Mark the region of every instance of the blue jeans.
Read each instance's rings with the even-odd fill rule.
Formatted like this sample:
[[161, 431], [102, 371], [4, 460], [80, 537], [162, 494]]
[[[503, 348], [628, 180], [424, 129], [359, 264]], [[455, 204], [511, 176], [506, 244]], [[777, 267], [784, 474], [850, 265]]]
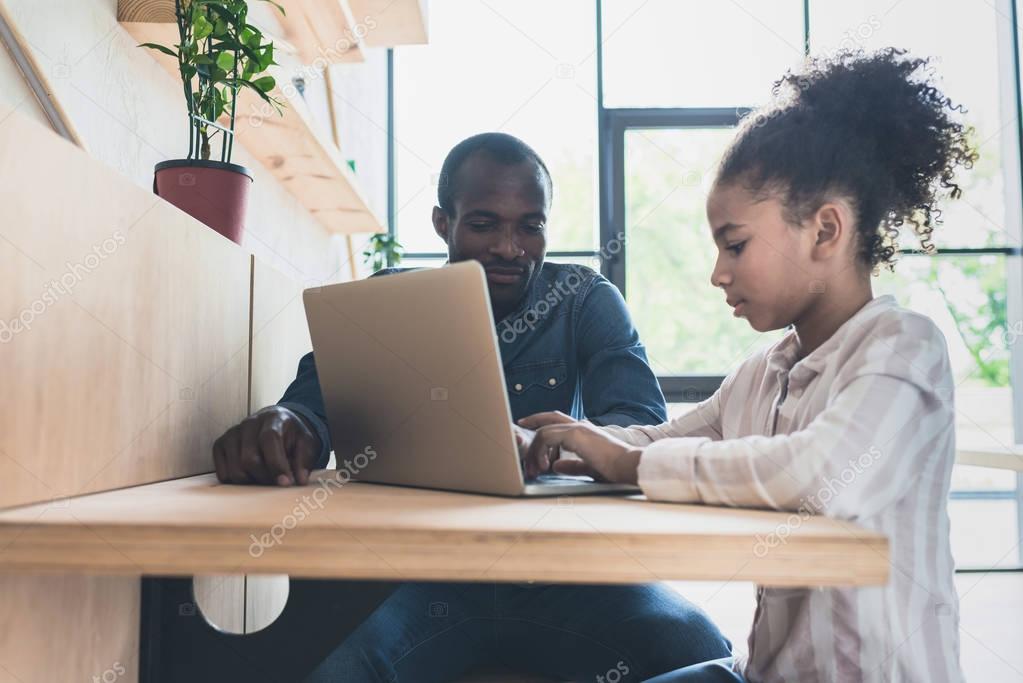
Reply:
[[732, 671], [732, 659], [729, 657], [721, 659], [692, 665], [659, 676], [646, 682], [648, 683], [746, 683], [744, 677]]
[[400, 587], [306, 679], [307, 683], [411, 683], [454, 680], [479, 664], [498, 664], [519, 672], [565, 680], [583, 680], [598, 683], [629, 683], [700, 662], [730, 656], [730, 644], [701, 610], [667, 587], [656, 585], [562, 585], [407, 583]]

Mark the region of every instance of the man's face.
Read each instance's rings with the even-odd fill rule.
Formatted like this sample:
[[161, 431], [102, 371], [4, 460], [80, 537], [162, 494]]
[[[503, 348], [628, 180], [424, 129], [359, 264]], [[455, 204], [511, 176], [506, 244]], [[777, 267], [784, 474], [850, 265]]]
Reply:
[[434, 207], [433, 220], [435, 230], [447, 242], [450, 263], [471, 259], [478, 261], [485, 269], [491, 301], [497, 321], [514, 310], [525, 295], [531, 282], [542, 265], [546, 250], [546, 223], [551, 199], [546, 179], [541, 168], [532, 161], [509, 165], [493, 160], [485, 152], [472, 154], [457, 171], [457, 177], [449, 180], [457, 183], [458, 190], [454, 200], [454, 215], [450, 216], [438, 207]]

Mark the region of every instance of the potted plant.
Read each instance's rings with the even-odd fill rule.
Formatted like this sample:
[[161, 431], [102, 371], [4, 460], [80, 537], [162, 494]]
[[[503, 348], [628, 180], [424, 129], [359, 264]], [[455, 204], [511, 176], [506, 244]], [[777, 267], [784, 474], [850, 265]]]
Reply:
[[[243, 88], [251, 90], [281, 114], [283, 103], [269, 94], [277, 84], [272, 76], [263, 74], [274, 64], [273, 43], [265, 40], [260, 30], [247, 22], [248, 3], [244, 0], [176, 0], [175, 7], [179, 43], [171, 47], [154, 43], [145, 43], [139, 46], [156, 50], [176, 59], [183, 86], [189, 121], [189, 149], [187, 158], [163, 161], [156, 165], [154, 173], [154, 192], [231, 240], [240, 243], [244, 225], [247, 196], [252, 177], [247, 169], [231, 162], [233, 147], [237, 97]], [[215, 142], [219, 142], [219, 159], [210, 157]], [[259, 0], [273, 4], [283, 14], [285, 9], [272, 0]]]
[[378, 233], [371, 236], [366, 248], [363, 252], [364, 262], [371, 266], [373, 273], [386, 267], [399, 265], [404, 253], [404, 249], [394, 236], [387, 233]]

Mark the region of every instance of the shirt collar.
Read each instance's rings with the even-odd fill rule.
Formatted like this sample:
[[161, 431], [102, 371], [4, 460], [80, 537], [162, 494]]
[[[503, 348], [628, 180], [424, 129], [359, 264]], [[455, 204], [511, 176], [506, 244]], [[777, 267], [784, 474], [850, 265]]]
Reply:
[[833, 353], [837, 351], [851, 331], [873, 317], [877, 313], [894, 307], [897, 303], [892, 295], [882, 295], [869, 301], [851, 317], [846, 321], [820, 346], [798, 362], [799, 343], [795, 330], [791, 330], [769, 351], [767, 359], [768, 367], [777, 370], [791, 370], [792, 375], [809, 377], [822, 371]]

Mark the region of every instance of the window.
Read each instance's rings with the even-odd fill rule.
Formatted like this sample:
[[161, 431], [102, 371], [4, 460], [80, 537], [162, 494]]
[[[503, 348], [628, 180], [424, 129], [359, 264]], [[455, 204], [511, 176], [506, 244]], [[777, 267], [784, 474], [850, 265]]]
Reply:
[[[710, 394], [741, 359], [782, 334], [760, 335], [732, 316], [709, 281], [714, 255], [703, 206], [712, 171], [740, 116], [769, 97], [772, 83], [807, 52], [827, 55], [839, 49], [905, 47], [917, 56], [933, 56], [947, 95], [966, 107], [982, 159], [964, 178], [964, 199], [944, 206], [944, 224], [935, 232], [936, 256], [922, 255], [913, 234], [905, 234], [898, 272], [875, 279], [875, 293], [892, 293], [903, 305], [931, 316], [946, 335], [956, 381], [958, 447], [1006, 449], [1019, 440], [1014, 425], [1023, 415], [1023, 329], [1023, 273], [1020, 244], [1021, 204], [1018, 68], [1014, 39], [1017, 11], [1010, 0], [965, 5], [955, 0], [866, 0], [854, 4], [804, 0], [732, 0], [722, 3], [683, 3], [672, 0], [566, 0], [560, 1], [432, 0], [430, 45], [396, 50], [394, 74], [394, 231], [410, 252], [409, 265], [441, 262], [443, 249], [429, 222], [441, 159], [458, 140], [483, 130], [502, 130], [523, 137], [549, 163], [555, 186], [549, 257], [598, 267], [625, 295], [674, 415]], [[1023, 564], [1019, 541], [1023, 517], [1021, 477], [1006, 471], [957, 466], [952, 480], [953, 547], [959, 566], [1003, 567]]]
[[397, 238], [411, 255], [445, 252], [444, 246], [433, 230], [430, 218], [436, 197], [440, 166], [447, 152], [462, 139], [481, 132], [499, 131], [518, 136], [534, 147], [548, 165], [556, 190], [549, 224], [549, 248], [554, 258], [566, 252], [596, 253], [596, 84], [595, 31], [592, 0], [493, 2], [454, 0], [431, 0], [429, 16], [431, 41], [429, 45], [405, 47], [395, 51], [394, 69], [395, 205]]

